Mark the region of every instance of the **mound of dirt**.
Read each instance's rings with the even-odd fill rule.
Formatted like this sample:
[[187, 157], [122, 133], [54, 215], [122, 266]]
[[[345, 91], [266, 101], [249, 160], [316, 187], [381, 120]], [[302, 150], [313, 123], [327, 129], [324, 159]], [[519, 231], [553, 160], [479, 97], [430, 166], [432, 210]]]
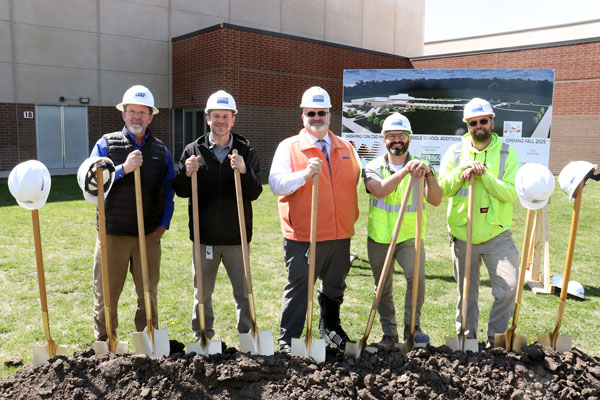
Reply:
[[499, 349], [483, 348], [482, 344], [479, 353], [453, 352], [446, 346], [417, 349], [405, 355], [394, 349], [381, 348], [374, 354], [364, 351], [359, 359], [347, 358], [340, 352], [328, 349], [326, 363], [318, 364], [311, 360], [277, 353], [273, 356], [253, 356], [228, 348], [221, 354], [206, 357], [178, 352], [157, 360], [140, 354], [94, 356], [92, 352], [77, 352], [71, 357], [55, 357], [45, 366], [28, 364], [16, 373], [0, 382], [0, 399], [200, 399], [204, 398], [219, 399], [277, 399], [281, 398], [296, 399], [398, 399], [402, 398], [453, 399], [463, 398], [476, 399], [600, 399], [600, 360], [589, 356], [575, 348], [570, 352], [559, 354], [550, 349], [530, 345], [519, 355]]

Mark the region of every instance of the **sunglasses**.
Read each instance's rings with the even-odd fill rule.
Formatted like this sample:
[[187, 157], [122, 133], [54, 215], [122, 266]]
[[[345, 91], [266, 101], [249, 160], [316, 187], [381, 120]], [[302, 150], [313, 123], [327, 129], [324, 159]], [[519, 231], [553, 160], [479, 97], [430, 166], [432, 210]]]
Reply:
[[316, 112], [314, 111], [310, 111], [305, 113], [306, 116], [311, 118], [316, 116], [317, 115], [321, 117], [323, 117], [327, 115], [329, 113], [326, 111], [320, 111]]
[[489, 123], [490, 119], [488, 118], [481, 118], [483, 119], [476, 120], [472, 120], [468, 122], [468, 124], [470, 127], [474, 127], [478, 125], [478, 123], [482, 125], [486, 125]]

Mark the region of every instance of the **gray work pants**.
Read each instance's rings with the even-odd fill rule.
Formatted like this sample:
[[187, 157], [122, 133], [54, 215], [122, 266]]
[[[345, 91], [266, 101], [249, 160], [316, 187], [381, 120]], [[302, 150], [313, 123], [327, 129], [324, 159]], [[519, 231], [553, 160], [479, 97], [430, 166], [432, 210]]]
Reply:
[[[465, 334], [467, 338], [476, 339], [479, 314], [478, 301], [480, 278], [480, 265], [483, 260], [489, 273], [494, 301], [490, 312], [487, 330], [488, 340], [494, 338], [495, 333], [504, 333], [508, 326], [509, 321], [513, 313], [518, 279], [518, 269], [519, 253], [513, 241], [511, 231], [506, 231], [486, 242], [472, 245], [470, 284]], [[456, 238], [452, 238], [451, 245], [454, 267], [454, 276], [458, 284], [458, 297], [456, 315], [456, 329], [459, 334], [462, 318], [462, 304], [464, 277], [464, 267], [466, 251], [466, 243]]]
[[[301, 242], [284, 239], [284, 255], [288, 277], [288, 282], [284, 289], [282, 300], [279, 344], [291, 344], [291, 339], [300, 337], [303, 332], [307, 308], [308, 284], [309, 242]], [[315, 270], [315, 282], [317, 277], [322, 280], [319, 292], [332, 299], [342, 301], [346, 286], [345, 281], [350, 269], [350, 248], [351, 238], [317, 242], [316, 247]]]
[[[407, 285], [404, 307], [404, 322], [405, 326], [410, 326], [412, 311], [412, 301], [414, 262], [414, 239], [410, 239], [396, 244], [394, 252], [394, 258], [402, 268], [406, 277]], [[383, 334], [387, 336], [392, 336], [398, 334], [394, 301], [393, 296], [393, 283], [394, 261], [384, 283], [383, 290], [378, 308]], [[375, 282], [375, 290], [376, 292], [384, 265], [385, 259], [389, 248], [389, 244], [378, 243], [368, 237], [367, 244], [368, 256]], [[420, 315], [424, 300], [425, 290], [425, 250], [423, 241], [421, 239], [420, 267], [416, 314], [416, 326], [420, 326]]]
[[[206, 330], [206, 334], [209, 339], [213, 337], [215, 333], [213, 326], [215, 317], [214, 316], [212, 301], [212, 295], [214, 291], [218, 269], [222, 261], [232, 286], [233, 295], [236, 305], [237, 329], [239, 333], [247, 333], [251, 328], [251, 321], [248, 298], [245, 286], [245, 278], [241, 245], [216, 245], [208, 246], [201, 244], [200, 254], [201, 253], [202, 274]], [[192, 263], [194, 283], [194, 304], [192, 322], [192, 329], [197, 340], [200, 339], [201, 335], [198, 308], [198, 297], [196, 279], [195, 256]], [[207, 247], [209, 247], [209, 253], [207, 258]]]

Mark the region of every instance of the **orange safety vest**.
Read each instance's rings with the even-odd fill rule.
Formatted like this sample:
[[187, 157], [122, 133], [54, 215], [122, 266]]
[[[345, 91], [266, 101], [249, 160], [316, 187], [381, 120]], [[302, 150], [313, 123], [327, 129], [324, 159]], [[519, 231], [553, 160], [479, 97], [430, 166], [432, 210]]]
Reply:
[[[309, 158], [319, 157], [322, 161], [322, 169], [319, 177], [317, 223], [317, 241], [323, 241], [349, 238], [354, 235], [354, 225], [359, 215], [357, 195], [357, 184], [360, 173], [360, 167], [351, 144], [329, 131], [331, 146], [330, 156], [331, 172], [322, 150], [313, 145], [303, 129], [299, 135], [286, 139], [281, 143], [289, 148], [292, 172], [306, 169]], [[308, 242], [310, 238], [311, 204], [312, 199], [312, 178], [290, 195], [280, 196], [279, 201], [279, 213], [284, 237], [291, 240]]]

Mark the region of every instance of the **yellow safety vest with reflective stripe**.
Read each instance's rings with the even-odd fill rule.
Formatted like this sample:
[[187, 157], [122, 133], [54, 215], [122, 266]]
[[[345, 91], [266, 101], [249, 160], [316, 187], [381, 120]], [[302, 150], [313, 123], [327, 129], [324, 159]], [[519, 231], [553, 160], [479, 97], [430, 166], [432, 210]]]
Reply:
[[[408, 173], [395, 190], [383, 198], [378, 198], [371, 194], [369, 201], [368, 230], [368, 236], [377, 243], [390, 243], [392, 239], [393, 231], [396, 224], [402, 201], [403, 195], [407, 189], [410, 175]], [[403, 219], [397, 242], [399, 243], [409, 239], [414, 239], [416, 231], [416, 217], [418, 193], [417, 184], [418, 180], [415, 180], [405, 213]], [[394, 173], [383, 163], [380, 167], [381, 177], [382, 180], [387, 178]], [[424, 240], [425, 234], [426, 220], [425, 199], [424, 201], [422, 223], [422, 237]]]

